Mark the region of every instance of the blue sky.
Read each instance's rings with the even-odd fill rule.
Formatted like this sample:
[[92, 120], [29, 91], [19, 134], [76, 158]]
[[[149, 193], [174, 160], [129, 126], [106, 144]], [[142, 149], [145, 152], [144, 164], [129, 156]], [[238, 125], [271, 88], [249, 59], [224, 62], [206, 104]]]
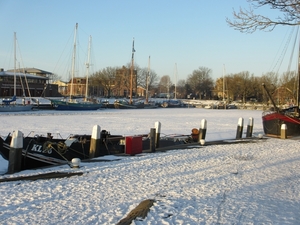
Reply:
[[[71, 54], [75, 24], [78, 23], [78, 55], [83, 51], [82, 64], [87, 53], [88, 39], [89, 35], [93, 37], [92, 48], [92, 67], [91, 72], [110, 66], [121, 66], [130, 63], [131, 57], [132, 40], [135, 39], [135, 62], [141, 67], [148, 67], [148, 57], [151, 56], [150, 66], [160, 77], [167, 75], [174, 79], [176, 63], [177, 73], [177, 79], [186, 79], [189, 74], [200, 67], [206, 67], [212, 70], [212, 75], [214, 79], [222, 77], [224, 64], [226, 74], [247, 71], [257, 76], [270, 71], [283, 40], [290, 28], [286, 27], [278, 27], [272, 32], [266, 32], [258, 31], [253, 34], [246, 34], [236, 31], [228, 26], [226, 22], [226, 17], [232, 18], [232, 10], [241, 7], [248, 7], [247, 0], [218, 0], [214, 1], [200, 0], [148, 0], [100, 0], [96, 1], [62, 0], [0, 0], [0, 68], [13, 69], [13, 33], [16, 32], [22, 58], [21, 67], [33, 67], [46, 70], [57, 74], [67, 80], [71, 65], [64, 54]], [[266, 15], [278, 16], [267, 8], [260, 11]]]

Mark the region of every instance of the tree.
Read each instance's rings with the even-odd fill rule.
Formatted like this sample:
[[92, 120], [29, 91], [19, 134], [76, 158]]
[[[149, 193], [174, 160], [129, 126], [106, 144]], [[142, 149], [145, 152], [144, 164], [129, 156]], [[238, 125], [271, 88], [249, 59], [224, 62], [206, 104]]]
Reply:
[[244, 71], [236, 74], [232, 74], [226, 77], [226, 85], [228, 93], [228, 94], [232, 100], [242, 100], [244, 104], [248, 98], [252, 97], [256, 97], [257, 88], [253, 87], [255, 86], [254, 82], [255, 80], [254, 76], [249, 73], [248, 71]]
[[152, 90], [150, 89], [157, 83], [158, 79], [158, 77], [156, 73], [152, 70], [148, 71], [148, 68], [143, 68], [139, 69], [138, 73], [137, 84], [146, 89], [147, 77], [149, 74], [148, 81], [148, 90]]
[[194, 70], [192, 74], [189, 75], [187, 79], [187, 83], [191, 89], [194, 95], [195, 95], [201, 99], [203, 98], [207, 99], [211, 97], [211, 92], [213, 89], [213, 81], [211, 77], [211, 73], [212, 73], [211, 69], [204, 67], [199, 67], [198, 70]]
[[[227, 18], [226, 20], [230, 27], [232, 27], [237, 30], [241, 32], [248, 33], [252, 33], [257, 30], [272, 31], [276, 26], [281, 25], [295, 26], [300, 25], [300, 0], [247, 0], [250, 4], [249, 9], [244, 9], [240, 8], [238, 12], [233, 10], [233, 21]], [[255, 14], [254, 10], [261, 8], [267, 6], [274, 10], [280, 11], [281, 15], [282, 16], [278, 16], [275, 20], [258, 14]]]
[[[107, 67], [91, 75], [90, 80], [91, 85], [92, 83], [92, 87], [97, 89], [99, 88], [103, 89], [103, 91], [102, 95], [110, 97], [113, 93], [113, 89], [115, 85], [116, 79], [115, 81], [116, 75], [116, 67]], [[99, 95], [99, 93], [96, 94]]]
[[279, 80], [279, 85], [282, 86], [286, 86], [284, 87], [291, 89], [289, 90], [293, 90], [293, 92], [296, 92], [297, 87], [296, 83], [297, 85], [297, 75], [296, 71], [291, 71], [287, 72], [283, 73], [283, 74]]
[[251, 80], [252, 92], [252, 96], [255, 97], [258, 102], [263, 102], [263, 95], [265, 91], [263, 89], [262, 84], [261, 77], [254, 77], [252, 74]]
[[[291, 94], [296, 101], [297, 97], [297, 75], [296, 71], [288, 71], [290, 72], [283, 73], [283, 75], [279, 81], [279, 85], [283, 88], [288, 89]], [[286, 96], [282, 96], [280, 97], [284, 97]]]
[[176, 97], [179, 98], [185, 98], [187, 97], [187, 93], [186, 82], [185, 80], [179, 80], [177, 83], [176, 90], [177, 94], [176, 92]]
[[53, 73], [52, 78], [50, 83], [57, 81], [62, 80], [62, 76], [59, 76], [58, 74], [54, 74]]
[[158, 85], [159, 87], [160, 93], [166, 93], [170, 94], [170, 90], [173, 84], [172, 83], [170, 79], [170, 76], [168, 75], [164, 75], [163, 78], [162, 76]]

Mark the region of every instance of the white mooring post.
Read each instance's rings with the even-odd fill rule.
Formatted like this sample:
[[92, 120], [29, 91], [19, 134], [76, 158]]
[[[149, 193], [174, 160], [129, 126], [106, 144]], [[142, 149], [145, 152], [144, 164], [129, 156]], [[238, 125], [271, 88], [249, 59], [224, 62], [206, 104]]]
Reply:
[[101, 129], [99, 125], [94, 125], [92, 132], [90, 144], [89, 154], [89, 158], [94, 158], [94, 157], [99, 155], [100, 139]]
[[21, 170], [22, 153], [23, 143], [23, 133], [20, 131], [18, 130], [13, 132], [12, 139], [10, 145], [9, 160], [8, 169], [7, 173], [12, 174]]
[[158, 120], [157, 122], [155, 122], [156, 135], [155, 136], [155, 147], [158, 148], [159, 148], [160, 137], [161, 129], [161, 124]]
[[198, 141], [200, 144], [200, 140], [205, 140], [207, 127], [207, 123], [206, 119], [202, 119], [200, 125], [199, 132], [199, 136]]
[[248, 121], [248, 123], [246, 137], [252, 137], [253, 129], [254, 118], [252, 117], [250, 117]]
[[286, 124], [282, 124], [281, 127], [281, 139], [287, 139], [287, 128]]
[[242, 137], [243, 127], [244, 123], [244, 119], [243, 118], [239, 118], [238, 123], [236, 135], [236, 139], [241, 139]]

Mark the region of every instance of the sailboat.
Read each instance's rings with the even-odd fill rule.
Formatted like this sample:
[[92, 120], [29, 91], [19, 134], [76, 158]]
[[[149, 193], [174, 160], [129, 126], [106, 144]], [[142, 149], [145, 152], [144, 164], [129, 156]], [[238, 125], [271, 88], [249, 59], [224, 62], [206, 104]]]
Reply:
[[267, 136], [280, 137], [283, 128], [286, 133], [287, 138], [290, 138], [300, 136], [300, 120], [299, 99], [300, 95], [299, 91], [300, 83], [300, 44], [299, 42], [298, 61], [297, 77], [296, 79], [297, 83], [296, 100], [296, 104], [288, 108], [280, 109], [276, 104], [264, 83], [263, 86], [268, 96], [272, 103], [273, 107], [273, 111], [263, 111], [262, 116], [263, 127], [264, 131]]
[[71, 82], [70, 95], [69, 99], [65, 100], [51, 100], [51, 102], [56, 110], [97, 110], [102, 107], [102, 104], [96, 101], [90, 101], [87, 99], [88, 93], [88, 81], [89, 73], [90, 59], [91, 39], [92, 41], [91, 35], [89, 39], [88, 56], [88, 61], [86, 64], [87, 69], [86, 76], [86, 86], [85, 97], [83, 101], [78, 101], [77, 99], [73, 99], [73, 85], [74, 77], [75, 65], [76, 45], [76, 40], [78, 24], [77, 22], [75, 28], [74, 42], [74, 46], [72, 64], [72, 75]]
[[144, 108], [144, 101], [133, 101], [133, 85], [134, 61], [134, 54], [135, 50], [134, 45], [134, 40], [133, 38], [132, 47], [132, 54], [131, 65], [130, 82], [130, 98], [128, 102], [126, 99], [119, 99], [115, 100], [114, 105], [115, 108], [118, 109], [140, 109]]
[[146, 77], [146, 92], [145, 96], [146, 95], [145, 99], [144, 108], [149, 109], [153, 109], [158, 108], [158, 103], [157, 103], [154, 101], [149, 100], [149, 92], [150, 76], [150, 57], [149, 55], [148, 64], [148, 69]]
[[0, 112], [13, 112], [28, 111], [32, 110], [33, 106], [33, 105], [30, 104], [30, 101], [27, 105], [25, 99], [22, 99], [23, 104], [17, 104], [16, 87], [16, 47], [16, 32], [14, 32], [14, 96], [13, 94], [12, 98], [6, 99], [2, 99], [2, 105], [0, 105]]

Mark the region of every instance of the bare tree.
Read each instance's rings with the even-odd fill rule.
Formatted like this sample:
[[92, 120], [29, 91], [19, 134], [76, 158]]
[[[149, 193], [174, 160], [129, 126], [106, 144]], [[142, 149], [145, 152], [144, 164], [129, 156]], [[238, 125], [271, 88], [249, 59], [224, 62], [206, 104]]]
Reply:
[[165, 76], [161, 77], [160, 81], [158, 85], [159, 85], [160, 93], [170, 93], [171, 86], [173, 85], [170, 79], [170, 76], [168, 75], [163, 75]]
[[90, 83], [92, 87], [100, 87], [104, 91], [103, 95], [109, 97], [111, 96], [116, 82], [115, 77], [116, 79], [116, 67], [107, 67], [91, 75], [90, 79]]
[[297, 75], [296, 71], [291, 71], [284, 73], [282, 77], [280, 78], [279, 83], [280, 86], [285, 88], [289, 90], [293, 94], [293, 98], [296, 99], [297, 97], [296, 93], [297, 91]]
[[231, 97], [233, 101], [237, 99], [242, 100], [244, 104], [248, 98], [255, 95], [255, 91], [253, 87], [254, 81], [254, 76], [249, 74], [248, 70], [243, 72], [237, 73], [236, 74], [232, 74], [226, 77], [226, 85], [228, 92], [228, 93]]
[[194, 70], [193, 73], [189, 75], [187, 79], [187, 83], [191, 89], [194, 95], [195, 95], [201, 99], [204, 98], [206, 99], [211, 97], [211, 92], [213, 89], [213, 81], [211, 77], [211, 73], [212, 73], [211, 69], [204, 67], [199, 67], [198, 70]]
[[177, 90], [176, 96], [179, 98], [186, 98], [187, 94], [186, 85], [186, 81], [182, 79], [183, 80], [179, 80], [177, 83], [176, 92]]
[[[272, 31], [276, 26], [281, 25], [295, 26], [300, 25], [300, 0], [246, 0], [250, 3], [249, 9], [243, 9], [241, 8], [237, 11], [233, 10], [233, 20], [226, 18], [226, 20], [230, 27], [232, 27], [237, 30], [244, 33], [252, 33], [257, 30]], [[261, 8], [263, 7], [268, 7], [273, 10], [277, 10], [281, 15], [274, 19], [269, 18], [255, 13], [255, 9]]]
[[146, 90], [147, 80], [147, 76], [148, 78], [148, 88], [149, 90], [157, 83], [159, 78], [158, 77], [156, 73], [152, 70], [148, 71], [148, 68], [141, 68], [140, 70], [139, 68], [137, 80], [138, 85], [139, 85], [145, 88]]
[[53, 74], [52, 77], [51, 81], [52, 79], [52, 81], [49, 82], [52, 83], [52, 82], [62, 80], [62, 76], [60, 76], [57, 74]]

